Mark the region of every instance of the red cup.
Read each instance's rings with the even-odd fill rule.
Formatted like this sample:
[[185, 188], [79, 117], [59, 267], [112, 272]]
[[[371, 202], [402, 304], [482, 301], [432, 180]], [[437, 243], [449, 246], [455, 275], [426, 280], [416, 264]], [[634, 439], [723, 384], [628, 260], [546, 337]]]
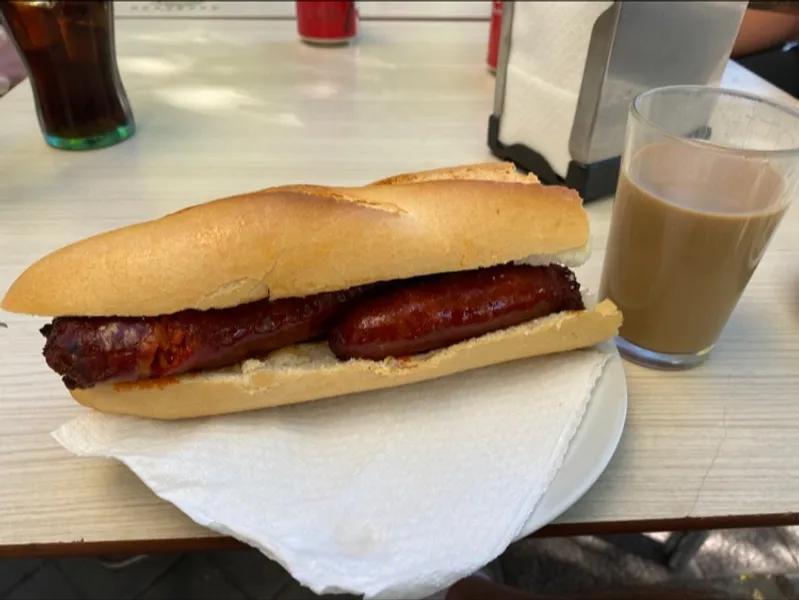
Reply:
[[299, 35], [302, 40], [311, 44], [331, 45], [347, 43], [357, 37], [359, 20], [357, 7], [355, 1], [322, 1], [298, 0], [296, 4], [297, 14], [297, 26]]
[[503, 4], [503, 0], [494, 0], [492, 9], [487, 60], [488, 67], [491, 72], [495, 72], [497, 68], [502, 21]]

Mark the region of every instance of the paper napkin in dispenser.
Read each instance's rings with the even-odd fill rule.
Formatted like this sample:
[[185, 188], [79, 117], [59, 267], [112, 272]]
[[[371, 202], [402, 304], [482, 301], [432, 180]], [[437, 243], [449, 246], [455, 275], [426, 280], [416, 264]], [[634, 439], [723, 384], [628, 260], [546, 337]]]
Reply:
[[500, 138], [507, 144], [535, 140], [536, 150], [545, 158], [560, 177], [565, 178], [571, 158], [569, 150], [569, 141], [576, 112], [593, 27], [598, 17], [612, 5], [612, 1], [586, 2], [514, 2], [511, 45], [507, 61], [503, 115], [500, 128]]
[[576, 189], [586, 201], [611, 195], [616, 188], [630, 104], [638, 94], [653, 88], [672, 85], [719, 85], [747, 5], [745, 1], [680, 1], [616, 2], [504, 2], [502, 28], [493, 113], [489, 120], [488, 142], [493, 154], [537, 175], [543, 183], [564, 185]]

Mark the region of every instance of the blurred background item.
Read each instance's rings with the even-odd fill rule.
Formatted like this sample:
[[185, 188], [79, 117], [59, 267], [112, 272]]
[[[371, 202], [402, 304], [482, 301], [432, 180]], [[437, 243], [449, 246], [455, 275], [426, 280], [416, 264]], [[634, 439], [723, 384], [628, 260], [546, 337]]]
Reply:
[[731, 56], [744, 67], [795, 97], [799, 97], [799, 2], [793, 1], [761, 2], [750, 2], [742, 21]]
[[24, 65], [14, 45], [6, 32], [0, 18], [0, 97], [6, 93], [18, 83], [24, 79], [26, 74]]
[[497, 68], [502, 24], [503, 0], [494, 0], [492, 3], [492, 10], [490, 23], [489, 44], [487, 58], [488, 67], [490, 72], [495, 73]]
[[349, 0], [326, 0], [322, 1], [308, 0], [297, 0], [296, 5], [297, 28], [301, 39], [307, 43], [315, 45], [343, 45], [355, 40], [358, 34], [359, 17], [356, 2]]

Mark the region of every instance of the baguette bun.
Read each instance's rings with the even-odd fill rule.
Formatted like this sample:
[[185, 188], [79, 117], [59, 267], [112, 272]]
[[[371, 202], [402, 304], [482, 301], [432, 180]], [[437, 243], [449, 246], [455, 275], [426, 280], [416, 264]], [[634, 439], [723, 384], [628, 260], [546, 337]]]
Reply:
[[[542, 187], [534, 176], [522, 176], [509, 164], [491, 163], [397, 175], [362, 187], [282, 186], [201, 204], [164, 217], [95, 236], [53, 252], [28, 268], [11, 286], [0, 306], [7, 311], [53, 316], [155, 316], [187, 309], [224, 308], [266, 298], [300, 297], [370, 283], [436, 273], [475, 269], [509, 262], [581, 264], [589, 254], [589, 223], [579, 195], [563, 187]], [[297, 344], [226, 368], [129, 383], [108, 383], [69, 391], [77, 402], [104, 412], [162, 419], [192, 418], [278, 406], [420, 382], [507, 361], [590, 346], [611, 338], [621, 325], [621, 314], [612, 302], [606, 301], [586, 310], [562, 312], [426, 353], [401, 359], [339, 361], [325, 342]]]
[[89, 389], [71, 390], [72, 395], [79, 403], [103, 412], [171, 420], [231, 413], [298, 403], [365, 391], [410, 384], [517, 359], [583, 348], [605, 341], [616, 333], [621, 323], [621, 314], [612, 302], [605, 300], [591, 309], [557, 314], [459, 343], [440, 350], [405, 359], [387, 359], [379, 362], [363, 360], [338, 361], [325, 343], [300, 344], [279, 350], [260, 360], [248, 360], [229, 368], [166, 379], [117, 384], [105, 384]]
[[5, 295], [0, 308], [10, 312], [49, 316], [154, 316], [190, 309], [224, 308], [267, 298], [298, 297], [370, 283], [435, 273], [474, 269], [512, 261], [561, 262], [575, 267], [588, 255], [589, 223], [579, 195], [568, 188], [539, 186], [535, 177], [519, 175], [511, 164], [492, 163], [398, 175], [363, 187], [282, 186], [204, 203], [159, 218], [87, 238], [45, 256], [22, 273]]

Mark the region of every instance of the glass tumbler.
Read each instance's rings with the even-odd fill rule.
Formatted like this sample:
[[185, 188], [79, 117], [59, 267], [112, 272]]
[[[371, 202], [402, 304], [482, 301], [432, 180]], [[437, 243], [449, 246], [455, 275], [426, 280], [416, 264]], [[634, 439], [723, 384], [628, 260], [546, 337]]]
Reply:
[[700, 365], [716, 343], [797, 190], [799, 178], [799, 111], [750, 94], [704, 86], [672, 86], [645, 91], [631, 104], [621, 168], [601, 280], [600, 297], [614, 300], [625, 318], [615, 343], [626, 359], [651, 367], [682, 369]]
[[113, 4], [111, 0], [2, 0], [0, 4], [0, 12], [5, 22], [7, 31], [22, 57], [30, 77], [36, 105], [38, 119], [46, 141], [50, 146], [61, 149], [83, 150], [107, 147], [131, 137], [135, 131], [135, 122], [117, 67], [115, 49]]

